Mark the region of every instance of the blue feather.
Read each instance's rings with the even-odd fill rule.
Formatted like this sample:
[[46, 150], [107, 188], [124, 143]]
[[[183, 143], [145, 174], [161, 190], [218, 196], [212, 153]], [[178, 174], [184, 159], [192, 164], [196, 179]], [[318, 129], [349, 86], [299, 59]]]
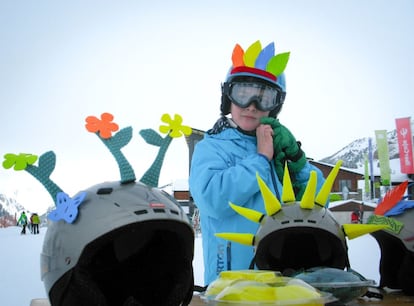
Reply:
[[385, 216], [389, 217], [390, 216], [395, 216], [404, 213], [405, 211], [406, 210], [414, 207], [414, 200], [403, 200], [399, 202], [393, 207], [391, 209], [385, 213]]
[[274, 56], [275, 52], [275, 50], [274, 43], [272, 42], [264, 48], [263, 49], [259, 54], [255, 62], [255, 68], [263, 70], [266, 70], [267, 63], [268, 63], [270, 59]]

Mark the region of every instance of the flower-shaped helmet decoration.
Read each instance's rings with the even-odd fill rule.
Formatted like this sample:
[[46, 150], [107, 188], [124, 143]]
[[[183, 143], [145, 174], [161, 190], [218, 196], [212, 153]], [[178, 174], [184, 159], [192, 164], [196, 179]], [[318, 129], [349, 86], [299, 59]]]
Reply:
[[[143, 130], [139, 132], [149, 144], [159, 146], [159, 152], [154, 162], [140, 181], [136, 182], [134, 171], [121, 150], [132, 139], [132, 127], [120, 128], [113, 121], [114, 117], [108, 113], [103, 113], [100, 118], [93, 116], [87, 117], [85, 126], [88, 131], [96, 134], [115, 158], [119, 167], [121, 177], [120, 181], [100, 183], [83, 190], [71, 197], [62, 191], [50, 178], [55, 166], [56, 156], [51, 150], [38, 157], [30, 154], [6, 154], [3, 166], [7, 169], [26, 170], [42, 183], [54, 200], [56, 207], [48, 216], [50, 221], [44, 241], [41, 256], [41, 277], [50, 301], [52, 305], [128, 305], [188, 305], [192, 297], [194, 285], [192, 264], [194, 244], [194, 233], [188, 217], [177, 201], [163, 190], [156, 188], [163, 158], [172, 139], [191, 132], [190, 128], [182, 126], [182, 118], [178, 114], [172, 119], [166, 114], [162, 118], [168, 125], [159, 129], [169, 133], [164, 139], [152, 129]], [[158, 294], [161, 287], [166, 294]]]

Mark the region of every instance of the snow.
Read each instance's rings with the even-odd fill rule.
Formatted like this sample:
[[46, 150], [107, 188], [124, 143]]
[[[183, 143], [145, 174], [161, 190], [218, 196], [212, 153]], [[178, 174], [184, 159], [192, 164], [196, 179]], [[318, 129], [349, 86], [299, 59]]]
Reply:
[[[40, 278], [40, 255], [46, 228], [41, 228], [40, 235], [33, 235], [29, 233], [25, 235], [20, 235], [20, 227], [0, 228], [0, 243], [2, 247], [0, 265], [0, 304], [10, 306], [29, 306], [32, 299], [37, 298], [46, 298], [46, 293]], [[351, 267], [367, 278], [379, 282], [378, 263], [379, 263], [380, 253], [377, 243], [371, 235], [366, 235], [361, 237], [348, 241], [349, 253]], [[203, 264], [201, 244], [201, 236], [197, 236], [195, 242], [195, 257], [193, 262], [195, 282], [198, 285], [203, 285]]]

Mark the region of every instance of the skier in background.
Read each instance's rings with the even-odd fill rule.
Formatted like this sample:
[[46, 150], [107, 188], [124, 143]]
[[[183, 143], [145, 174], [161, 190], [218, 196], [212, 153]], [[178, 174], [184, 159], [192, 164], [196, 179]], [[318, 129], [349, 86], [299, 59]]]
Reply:
[[22, 227], [21, 235], [22, 234], [26, 234], [26, 228], [28, 220], [28, 219], [24, 211], [23, 211], [20, 216], [18, 220], [17, 225], [23, 226]]
[[354, 210], [351, 214], [351, 223], [359, 223], [361, 222], [360, 215], [360, 211], [358, 210]]
[[39, 234], [39, 229], [40, 219], [37, 213], [33, 213], [31, 216], [30, 220], [32, 228], [31, 229], [32, 233], [35, 234]]

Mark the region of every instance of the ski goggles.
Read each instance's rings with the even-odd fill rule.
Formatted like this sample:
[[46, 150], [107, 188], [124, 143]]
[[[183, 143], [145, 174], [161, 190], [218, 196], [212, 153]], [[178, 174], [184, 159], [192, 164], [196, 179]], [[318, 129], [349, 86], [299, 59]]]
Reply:
[[284, 94], [281, 89], [275, 86], [270, 86], [266, 84], [262, 83], [254, 82], [237, 82], [224, 83], [224, 92], [230, 100], [233, 103], [242, 108], [247, 108], [250, 104], [255, 103], [256, 108], [262, 111], [269, 111], [273, 110], [282, 103]]

